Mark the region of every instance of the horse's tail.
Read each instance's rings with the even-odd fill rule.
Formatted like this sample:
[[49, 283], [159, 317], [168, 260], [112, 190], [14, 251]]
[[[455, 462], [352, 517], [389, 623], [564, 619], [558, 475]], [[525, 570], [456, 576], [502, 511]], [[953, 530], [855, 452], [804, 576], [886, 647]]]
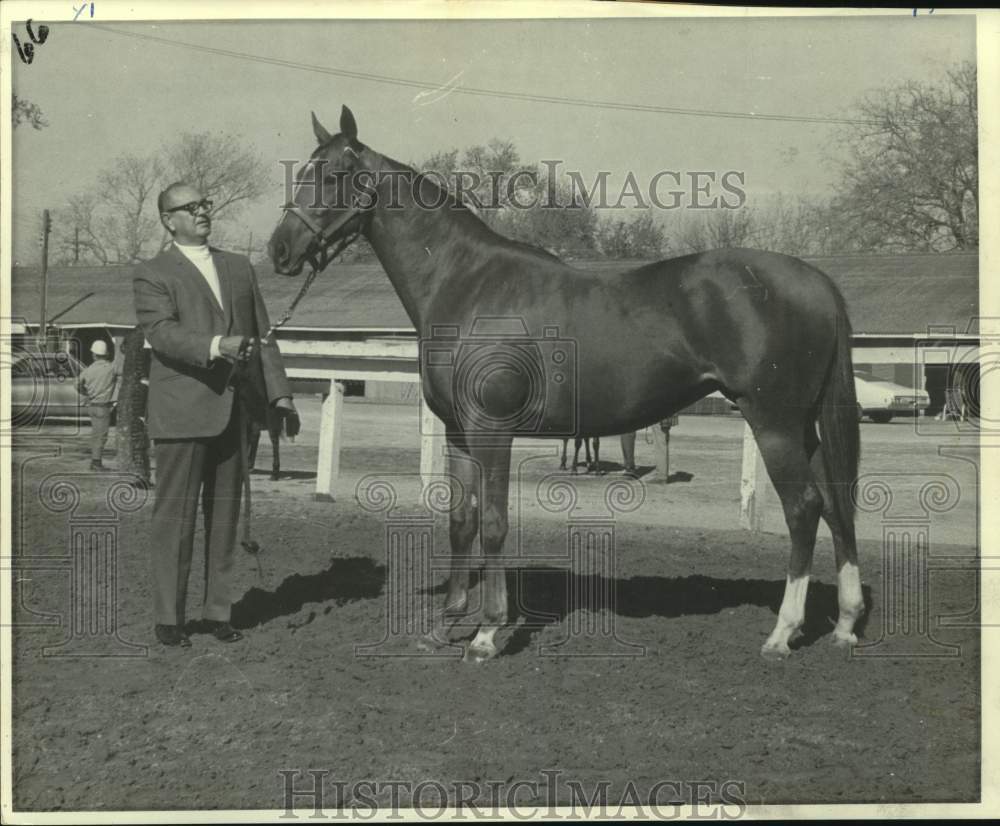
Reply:
[[838, 296], [838, 312], [835, 353], [828, 375], [820, 406], [819, 421], [821, 440], [821, 453], [836, 514], [844, 529], [853, 532], [855, 507], [854, 490], [857, 481], [860, 453], [860, 430], [851, 351], [851, 328], [842, 297]]

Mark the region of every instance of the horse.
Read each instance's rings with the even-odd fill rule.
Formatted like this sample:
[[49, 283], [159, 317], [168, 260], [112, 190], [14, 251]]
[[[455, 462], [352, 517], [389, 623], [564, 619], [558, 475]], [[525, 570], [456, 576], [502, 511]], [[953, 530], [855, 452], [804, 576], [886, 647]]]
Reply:
[[[279, 442], [283, 427], [283, 417], [278, 414], [272, 405], [266, 405], [267, 414], [266, 429], [270, 440], [272, 451], [272, 467], [269, 479], [276, 482], [280, 477], [280, 453]], [[254, 469], [261, 435], [264, 429], [255, 419], [250, 418], [248, 424], [248, 471]]]
[[452, 560], [444, 606], [430, 636], [439, 644], [469, 607], [471, 547], [478, 532], [486, 561], [478, 626], [464, 653], [466, 661], [482, 662], [498, 655], [495, 637], [508, 619], [507, 580], [500, 560], [507, 532], [511, 448], [515, 435], [548, 438], [619, 435], [657, 423], [717, 389], [737, 405], [748, 422], [782, 505], [791, 543], [782, 601], [773, 629], [760, 649], [766, 659], [784, 659], [804, 623], [806, 596], [820, 517], [831, 527], [837, 569], [839, 614], [831, 638], [838, 647], [857, 643], [854, 627], [864, 608], [853, 520], [860, 444], [851, 355], [851, 327], [844, 299], [828, 275], [796, 258], [754, 249], [721, 249], [674, 258], [611, 274], [583, 272], [540, 249], [498, 235], [434, 180], [360, 142], [355, 115], [344, 106], [338, 134], [330, 134], [312, 114], [316, 147], [296, 174], [294, 188], [268, 244], [276, 274], [298, 276], [308, 261], [316, 272], [328, 264], [331, 249], [363, 234], [377, 255], [419, 336], [422, 388], [427, 405], [445, 425], [451, 493], [450, 532]]
[[[585, 447], [585, 466], [588, 473], [594, 472], [600, 474], [600, 462], [599, 455], [600, 441], [599, 437], [579, 437], [574, 437], [574, 454], [571, 472], [576, 474], [579, 463], [579, 453], [581, 446]], [[560, 469], [567, 470], [567, 452], [569, 437], [562, 439], [562, 449]], [[591, 457], [591, 445], [593, 445], [593, 461]]]

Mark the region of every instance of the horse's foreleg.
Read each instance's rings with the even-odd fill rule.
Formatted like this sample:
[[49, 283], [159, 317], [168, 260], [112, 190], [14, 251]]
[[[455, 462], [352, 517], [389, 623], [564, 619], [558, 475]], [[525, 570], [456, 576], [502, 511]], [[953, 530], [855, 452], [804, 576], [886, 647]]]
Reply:
[[278, 481], [280, 474], [280, 454], [279, 443], [280, 431], [276, 430], [271, 430], [270, 435], [272, 450], [272, 465], [271, 480]]
[[451, 491], [451, 508], [449, 514], [449, 534], [451, 549], [451, 567], [444, 607], [434, 624], [428, 642], [435, 646], [446, 644], [448, 634], [457, 621], [468, 612], [468, 596], [471, 568], [471, 550], [480, 524], [481, 469], [469, 452], [463, 437], [459, 434], [448, 433], [448, 472]]
[[468, 645], [465, 656], [466, 661], [481, 662], [496, 656], [497, 650], [494, 638], [498, 630], [506, 625], [508, 617], [508, 598], [505, 566], [502, 559], [503, 546], [508, 528], [508, 509], [511, 439], [502, 446], [495, 446], [473, 451], [483, 466], [482, 533], [481, 538], [485, 559], [485, 568], [483, 578], [483, 611], [482, 622], [475, 637]]
[[564, 438], [562, 441], [562, 452], [560, 465], [560, 469], [565, 470], [567, 466], [567, 458], [568, 438]]

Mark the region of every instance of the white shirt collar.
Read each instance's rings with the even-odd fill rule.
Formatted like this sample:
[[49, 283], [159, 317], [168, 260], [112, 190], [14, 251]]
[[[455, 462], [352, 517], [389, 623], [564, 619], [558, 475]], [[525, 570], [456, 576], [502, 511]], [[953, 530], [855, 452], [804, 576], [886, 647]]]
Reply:
[[184, 245], [174, 241], [174, 246], [185, 255], [190, 258], [205, 259], [209, 259], [211, 255], [210, 249], [207, 243], [199, 245]]

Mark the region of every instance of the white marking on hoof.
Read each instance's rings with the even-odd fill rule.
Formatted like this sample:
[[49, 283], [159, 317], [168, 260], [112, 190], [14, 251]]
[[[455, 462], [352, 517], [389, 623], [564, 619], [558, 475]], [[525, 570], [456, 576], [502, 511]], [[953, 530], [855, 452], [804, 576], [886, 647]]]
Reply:
[[806, 597], [809, 581], [809, 574], [795, 578], [789, 576], [786, 581], [786, 587], [775, 627], [762, 648], [762, 656], [774, 659], [773, 652], [778, 652], [778, 659], [787, 656], [790, 652], [788, 644], [799, 632], [804, 622]]
[[832, 644], [838, 648], [847, 648], [858, 644], [858, 640], [855, 634], [851, 633], [845, 634], [838, 629], [835, 629], [831, 638]]
[[498, 628], [494, 627], [485, 628], [481, 627], [478, 631], [476, 636], [467, 646], [463, 659], [467, 662], [481, 663], [496, 656], [498, 652], [493, 640]]
[[771, 644], [770, 641], [762, 646], [760, 654], [763, 658], [772, 661], [778, 661], [788, 658], [791, 654], [791, 650], [787, 644]]
[[857, 643], [857, 639], [853, 631], [855, 623], [864, 611], [864, 603], [858, 566], [846, 561], [838, 573], [838, 592], [839, 616], [834, 632], [835, 644], [847, 645]]

